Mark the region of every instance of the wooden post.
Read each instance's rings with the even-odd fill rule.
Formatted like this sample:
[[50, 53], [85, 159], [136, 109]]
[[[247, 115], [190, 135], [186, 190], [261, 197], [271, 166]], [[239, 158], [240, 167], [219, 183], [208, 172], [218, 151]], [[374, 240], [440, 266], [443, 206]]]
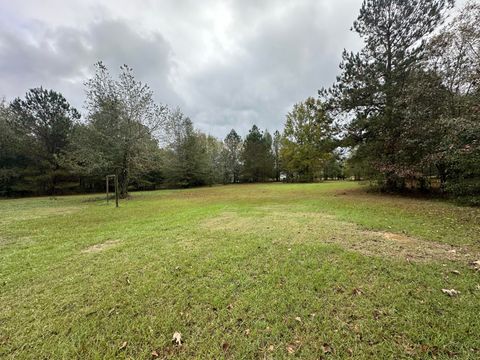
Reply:
[[118, 209], [119, 205], [119, 201], [118, 203], [119, 199], [118, 186], [118, 171], [117, 174], [115, 176], [115, 196], [116, 206]]
[[109, 202], [109, 177], [107, 174], [106, 179], [106, 195], [107, 205]]

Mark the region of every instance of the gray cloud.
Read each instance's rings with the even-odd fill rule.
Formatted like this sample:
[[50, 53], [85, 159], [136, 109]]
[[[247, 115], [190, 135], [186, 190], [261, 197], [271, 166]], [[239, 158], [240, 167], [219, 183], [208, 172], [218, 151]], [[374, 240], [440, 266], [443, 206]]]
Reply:
[[9, 97], [20, 96], [29, 88], [40, 85], [62, 91], [69, 101], [80, 109], [83, 105], [84, 92], [83, 83], [90, 76], [93, 64], [100, 60], [104, 62], [115, 72], [122, 64], [126, 63], [135, 68], [136, 73], [140, 79], [147, 80], [159, 99], [169, 102], [179, 102], [180, 100], [171, 86], [169, 75], [174, 67], [171, 49], [167, 41], [159, 33], [146, 36], [137, 33], [123, 21], [115, 20], [92, 23], [86, 30], [69, 27], [60, 27], [53, 29], [40, 22], [30, 23], [23, 33], [16, 33], [3, 29], [0, 33], [0, 73], [2, 77], [1, 92]]
[[244, 135], [254, 123], [270, 130], [281, 129], [286, 113], [292, 105], [308, 96], [315, 96], [317, 90], [334, 82], [343, 48], [355, 50], [360, 46], [359, 39], [349, 30], [361, 4], [361, 0], [224, 0], [187, 0], [141, 1], [119, 0], [103, 1], [100, 7], [95, 0], [72, 1], [46, 0], [21, 0], [0, 3], [0, 95], [10, 99], [24, 94], [31, 87], [42, 86], [61, 91], [72, 104], [81, 109], [83, 105], [84, 93], [83, 83], [91, 73], [94, 63], [102, 59], [113, 72], [125, 63], [133, 67], [137, 77], [153, 89], [159, 102], [181, 107], [201, 129], [222, 138], [233, 127]]

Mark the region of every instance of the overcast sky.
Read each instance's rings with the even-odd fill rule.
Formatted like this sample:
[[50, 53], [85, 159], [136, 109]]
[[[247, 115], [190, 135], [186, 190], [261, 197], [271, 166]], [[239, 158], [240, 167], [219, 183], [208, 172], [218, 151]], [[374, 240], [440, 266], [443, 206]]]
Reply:
[[359, 38], [349, 30], [361, 4], [361, 0], [127, 0], [26, 0], [0, 1], [0, 94], [9, 100], [17, 96], [23, 96], [28, 89], [40, 85], [62, 92], [69, 102], [83, 112], [84, 94], [84, 82], [92, 72], [94, 63], [101, 59], [113, 73], [124, 63], [133, 67], [137, 78], [146, 83], [154, 90], [157, 101], [173, 107], [178, 105], [193, 121], [197, 128], [222, 138], [233, 127], [243, 135], [254, 123], [264, 129], [281, 129], [287, 112], [293, 104], [309, 96], [315, 96], [319, 88], [330, 85], [334, 81], [343, 48], [356, 51], [360, 46]]

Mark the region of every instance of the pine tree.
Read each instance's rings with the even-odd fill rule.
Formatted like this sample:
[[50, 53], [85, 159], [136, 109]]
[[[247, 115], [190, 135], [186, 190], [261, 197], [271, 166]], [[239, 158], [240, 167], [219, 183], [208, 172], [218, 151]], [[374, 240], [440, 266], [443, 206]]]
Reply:
[[21, 141], [21, 153], [26, 165], [15, 187], [17, 191], [41, 194], [45, 193], [55, 195], [58, 190], [78, 185], [72, 182], [68, 172], [62, 165], [62, 160], [70, 143], [74, 124], [80, 117], [79, 113], [73, 108], [61, 94], [52, 90], [47, 90], [40, 87], [32, 89], [27, 93], [24, 100], [17, 98], [11, 103], [12, 117], [12, 126], [15, 133]]
[[[333, 100], [331, 105], [344, 112], [354, 114], [354, 119], [348, 130], [350, 139], [355, 145], [367, 147], [368, 151], [360, 151], [369, 157], [368, 162], [385, 178], [385, 185], [389, 188], [398, 187], [397, 156], [400, 149], [398, 141], [403, 135], [402, 123], [404, 119], [400, 99], [404, 96], [407, 83], [410, 75], [424, 56], [426, 39], [438, 26], [442, 21], [444, 12], [454, 4], [452, 0], [364, 0], [358, 18], [354, 23], [353, 28], [364, 41], [364, 48], [358, 53], [349, 53], [344, 51], [341, 67], [342, 73], [329, 93]], [[322, 90], [323, 96], [328, 93]]]

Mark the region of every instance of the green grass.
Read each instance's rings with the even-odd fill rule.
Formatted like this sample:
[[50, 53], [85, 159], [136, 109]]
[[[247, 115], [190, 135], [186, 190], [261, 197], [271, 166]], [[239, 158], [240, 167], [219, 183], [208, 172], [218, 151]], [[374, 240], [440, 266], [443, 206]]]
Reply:
[[[480, 259], [480, 210], [435, 201], [369, 194], [359, 185], [347, 181], [318, 184], [295, 184], [236, 185], [197, 189], [136, 193], [117, 210], [98, 195], [8, 200], [0, 200], [0, 358], [107, 359], [116, 358], [151, 359], [153, 350], [162, 358], [240, 359], [267, 358], [339, 359], [348, 357], [360, 359], [387, 358], [447, 358], [478, 359], [480, 355], [480, 274], [468, 262]], [[173, 332], [182, 332], [183, 346], [174, 346], [171, 341]], [[449, 297], [441, 292], [442, 287], [461, 291], [459, 296]]]

